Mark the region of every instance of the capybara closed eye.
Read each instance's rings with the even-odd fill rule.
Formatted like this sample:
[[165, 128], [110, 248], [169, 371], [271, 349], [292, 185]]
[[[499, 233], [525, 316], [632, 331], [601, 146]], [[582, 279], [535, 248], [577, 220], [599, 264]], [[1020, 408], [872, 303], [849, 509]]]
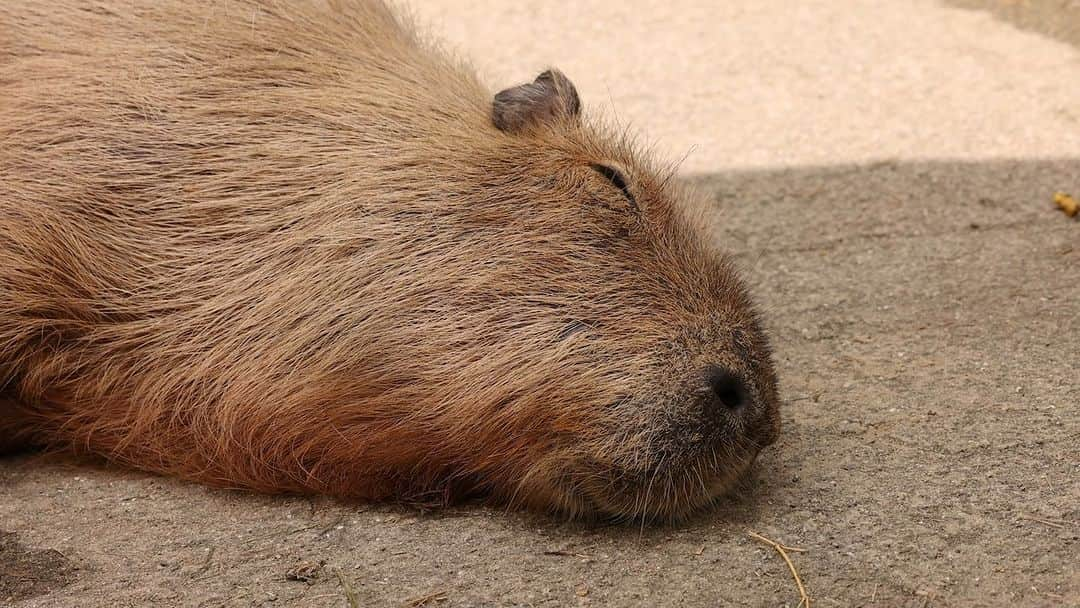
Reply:
[[571, 81], [556, 69], [493, 95], [469, 69], [424, 40], [377, 0], [295, 2], [152, 0], [5, 0], [0, 6], [0, 396], [0, 445], [35, 444], [95, 453], [132, 466], [213, 484], [272, 492], [316, 492], [363, 499], [406, 499], [432, 492], [480, 491], [513, 504], [583, 515], [677, 518], [725, 492], [778, 432], [777, 391], [768, 342], [741, 280], [700, 228], [701, 204], [618, 136], [591, 122]]

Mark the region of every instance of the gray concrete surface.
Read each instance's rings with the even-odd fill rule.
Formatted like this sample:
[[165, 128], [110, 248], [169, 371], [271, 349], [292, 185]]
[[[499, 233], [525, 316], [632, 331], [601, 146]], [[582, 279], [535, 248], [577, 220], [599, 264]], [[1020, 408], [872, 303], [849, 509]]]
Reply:
[[[694, 149], [683, 165], [686, 177], [716, 202], [716, 236], [734, 253], [768, 311], [785, 398], [785, 433], [738, 495], [683, 526], [654, 528], [588, 526], [468, 504], [427, 514], [390, 506], [344, 505], [321, 499], [249, 496], [59, 458], [28, 455], [0, 460], [0, 529], [16, 534], [0, 541], [0, 590], [18, 590], [12, 571], [43, 579], [16, 606], [348, 606], [349, 591], [361, 606], [796, 606], [799, 599], [789, 572], [776, 553], [747, 536], [749, 530], [806, 550], [791, 556], [816, 606], [1080, 606], [1080, 279], [1080, 222], [1066, 218], [1050, 203], [1053, 191], [1080, 193], [1080, 54], [1057, 32], [1052, 10], [1023, 23], [999, 19], [1027, 6], [972, 11], [925, 2], [663, 2], [506, 3], [447, 1], [418, 4], [416, 13], [476, 60], [495, 89], [557, 64], [574, 78], [586, 102], [635, 125], [674, 158]], [[294, 580], [298, 566], [314, 573], [309, 583]]]

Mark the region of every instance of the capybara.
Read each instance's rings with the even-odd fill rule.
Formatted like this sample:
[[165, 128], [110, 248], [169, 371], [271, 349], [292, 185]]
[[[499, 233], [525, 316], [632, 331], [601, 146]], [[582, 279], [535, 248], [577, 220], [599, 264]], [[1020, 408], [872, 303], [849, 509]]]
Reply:
[[481, 494], [507, 505], [616, 518], [675, 518], [703, 507], [730, 488], [778, 432], [778, 394], [768, 341], [746, 289], [705, 231], [703, 206], [672, 175], [643, 158], [626, 135], [585, 117], [574, 85], [556, 69], [493, 95], [466, 65], [429, 41], [380, 1], [3, 0], [0, 17], [0, 443], [69, 450], [214, 485], [270, 492], [310, 492], [366, 500], [408, 500]]

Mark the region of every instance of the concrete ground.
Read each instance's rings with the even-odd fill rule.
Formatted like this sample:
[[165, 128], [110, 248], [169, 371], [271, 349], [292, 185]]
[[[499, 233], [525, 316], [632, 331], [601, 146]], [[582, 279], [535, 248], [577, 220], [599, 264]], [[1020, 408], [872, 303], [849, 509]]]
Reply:
[[425, 514], [388, 506], [346, 505], [322, 499], [265, 497], [218, 491], [146, 475], [30, 454], [0, 462], [0, 603], [22, 607], [115, 606], [350, 606], [469, 606], [797, 606], [799, 596], [789, 570], [776, 552], [747, 535], [750, 530], [806, 551], [790, 554], [815, 606], [1080, 606], [1080, 221], [1067, 219], [1050, 201], [1055, 190], [1080, 193], [1080, 2], [956, 0], [972, 10], [925, 1], [695, 2], [691, 0], [562, 3], [435, 0], [415, 4], [418, 17], [472, 58], [494, 88], [528, 79], [551, 63], [574, 78], [589, 111], [601, 111], [646, 133], [663, 156], [683, 160], [683, 174], [716, 200], [716, 235], [736, 255], [768, 312], [785, 397], [785, 435], [763, 458], [746, 491], [692, 521], [674, 528], [596, 527], [468, 505]]

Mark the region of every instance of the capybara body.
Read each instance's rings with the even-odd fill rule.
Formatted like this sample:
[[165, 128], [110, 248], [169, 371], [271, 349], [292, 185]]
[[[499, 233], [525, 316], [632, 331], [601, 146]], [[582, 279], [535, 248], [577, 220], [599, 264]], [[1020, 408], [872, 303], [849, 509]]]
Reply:
[[480, 491], [507, 502], [571, 513], [673, 518], [705, 505], [729, 488], [778, 430], [776, 385], [767, 340], [740, 279], [699, 227], [700, 204], [620, 137], [583, 118], [574, 85], [555, 70], [493, 96], [467, 67], [422, 39], [379, 1], [365, 0], [285, 3], [253, 0], [5, 0], [0, 6], [0, 442], [91, 452], [136, 467], [228, 487], [385, 500]]

